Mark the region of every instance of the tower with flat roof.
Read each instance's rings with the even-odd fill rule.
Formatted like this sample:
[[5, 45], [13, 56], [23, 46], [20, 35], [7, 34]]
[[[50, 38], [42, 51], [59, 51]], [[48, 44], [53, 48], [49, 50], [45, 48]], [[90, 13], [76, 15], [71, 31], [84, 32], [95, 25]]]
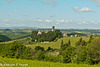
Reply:
[[55, 31], [55, 26], [52, 26], [52, 31]]

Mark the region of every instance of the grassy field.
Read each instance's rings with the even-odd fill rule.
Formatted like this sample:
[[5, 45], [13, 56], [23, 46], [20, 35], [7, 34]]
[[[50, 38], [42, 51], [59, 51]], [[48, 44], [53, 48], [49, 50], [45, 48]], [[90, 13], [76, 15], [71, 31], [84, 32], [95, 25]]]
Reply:
[[[61, 44], [61, 40], [65, 41], [63, 42], [66, 43], [70, 40], [71, 41], [71, 45], [74, 46], [75, 46], [75, 43], [78, 42], [81, 37], [66, 37], [67, 38], [61, 38], [59, 39], [55, 42], [47, 42], [39, 43], [28, 45], [25, 46], [33, 48], [36, 46], [40, 46], [45, 48], [46, 49], [49, 47], [57, 49], [60, 49]], [[87, 36], [83, 36], [83, 38], [82, 36], [83, 40], [88, 41], [89, 39], [89, 37]]]
[[82, 64], [77, 64], [67, 63], [69, 64], [59, 63], [47, 62], [43, 61], [29, 60], [15, 59], [8, 58], [4, 58], [0, 57], [0, 67], [100, 67], [100, 64], [96, 65], [92, 65]]

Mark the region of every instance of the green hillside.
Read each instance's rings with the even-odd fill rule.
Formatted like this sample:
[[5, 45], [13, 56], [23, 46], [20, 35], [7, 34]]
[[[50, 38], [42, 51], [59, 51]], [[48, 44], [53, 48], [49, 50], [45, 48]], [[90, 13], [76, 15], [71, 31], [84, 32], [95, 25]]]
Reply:
[[[45, 42], [39, 43], [28, 45], [25, 46], [33, 48], [36, 46], [40, 46], [45, 48], [46, 49], [49, 47], [57, 49], [60, 49], [61, 44], [61, 40], [63, 40], [65, 44], [66, 43], [67, 43], [69, 39], [71, 41], [71, 45], [74, 46], [75, 46], [75, 43], [78, 42], [81, 37], [68, 37], [64, 38], [61, 38], [59, 39], [55, 42]], [[89, 37], [87, 36], [82, 36], [83, 40], [88, 41], [89, 39]]]
[[13, 40], [19, 39], [27, 37], [31, 36], [30, 35], [31, 31], [22, 29], [4, 29], [0, 30], [0, 35], [4, 35], [8, 37]]
[[26, 60], [18, 59], [4, 58], [0, 57], [0, 67], [99, 67], [100, 65], [100, 64], [96, 65], [92, 65], [82, 64], [75, 64], [67, 63], [69, 64], [60, 63], [46, 62], [33, 60]]
[[[22, 38], [22, 39], [17, 39], [17, 40], [8, 41], [8, 42], [1, 42], [1, 43], [6, 43], [7, 44], [7, 43], [10, 43], [15, 41], [18, 41], [18, 42], [23, 42], [24, 44], [26, 44], [27, 47], [31, 47], [31, 48], [34, 48], [35, 46], [41, 46], [41, 47], [44, 47], [46, 50], [48, 47], [55, 48], [55, 49], [60, 49], [60, 46], [61, 46], [61, 40], [63, 40], [64, 41], [64, 43], [67, 43], [69, 39], [71, 41], [71, 44], [72, 46], [75, 46], [75, 43], [78, 42], [81, 37], [66, 37], [66, 38], [61, 38], [56, 41], [56, 42], [41, 42], [41, 43], [36, 43], [36, 44], [27, 44], [27, 42], [31, 41], [31, 40], [29, 40], [29, 38]], [[89, 37], [88, 36], [82, 36], [83, 40], [88, 41], [89, 40]], [[27, 40], [28, 39], [28, 40]]]
[[8, 37], [4, 35], [0, 35], [0, 42], [10, 41], [11, 39]]

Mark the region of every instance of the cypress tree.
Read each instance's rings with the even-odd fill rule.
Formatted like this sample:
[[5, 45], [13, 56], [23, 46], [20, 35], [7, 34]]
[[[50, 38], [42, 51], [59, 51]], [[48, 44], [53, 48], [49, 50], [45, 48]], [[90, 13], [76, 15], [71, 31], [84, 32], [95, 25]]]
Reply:
[[61, 40], [61, 50], [63, 46], [63, 40]]
[[71, 45], [71, 41], [69, 39], [68, 44], [69, 47]]

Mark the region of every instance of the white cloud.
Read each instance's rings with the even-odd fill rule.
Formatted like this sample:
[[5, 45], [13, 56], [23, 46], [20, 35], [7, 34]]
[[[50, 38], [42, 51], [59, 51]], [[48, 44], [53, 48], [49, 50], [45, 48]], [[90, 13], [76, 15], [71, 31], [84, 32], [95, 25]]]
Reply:
[[100, 23], [100, 21], [82, 21], [77, 24], [81, 25], [99, 25]]
[[74, 10], [77, 12], [91, 12], [92, 10], [90, 8], [86, 7], [84, 7], [80, 9], [78, 7], [74, 7]]
[[39, 19], [36, 21], [40, 22], [44, 22], [51, 23], [53, 21], [51, 20], [47, 20], [49, 19], [43, 20]]
[[81, 9], [80, 8], [80, 12], [90, 12], [92, 10], [89, 8], [85, 7]]
[[88, 22], [84, 21], [77, 24], [86, 24], [84, 25], [89, 24]]
[[36, 21], [42, 22], [44, 21], [40, 19]]
[[100, 22], [96, 21], [90, 21], [91, 24], [100, 24]]
[[57, 22], [65, 22], [65, 20], [57, 20]]
[[49, 19], [45, 20], [44, 21], [44, 22], [51, 23], [53, 21], [51, 20], [47, 20]]
[[73, 21], [61, 20], [56, 20], [57, 22], [64, 23], [71, 23]]

